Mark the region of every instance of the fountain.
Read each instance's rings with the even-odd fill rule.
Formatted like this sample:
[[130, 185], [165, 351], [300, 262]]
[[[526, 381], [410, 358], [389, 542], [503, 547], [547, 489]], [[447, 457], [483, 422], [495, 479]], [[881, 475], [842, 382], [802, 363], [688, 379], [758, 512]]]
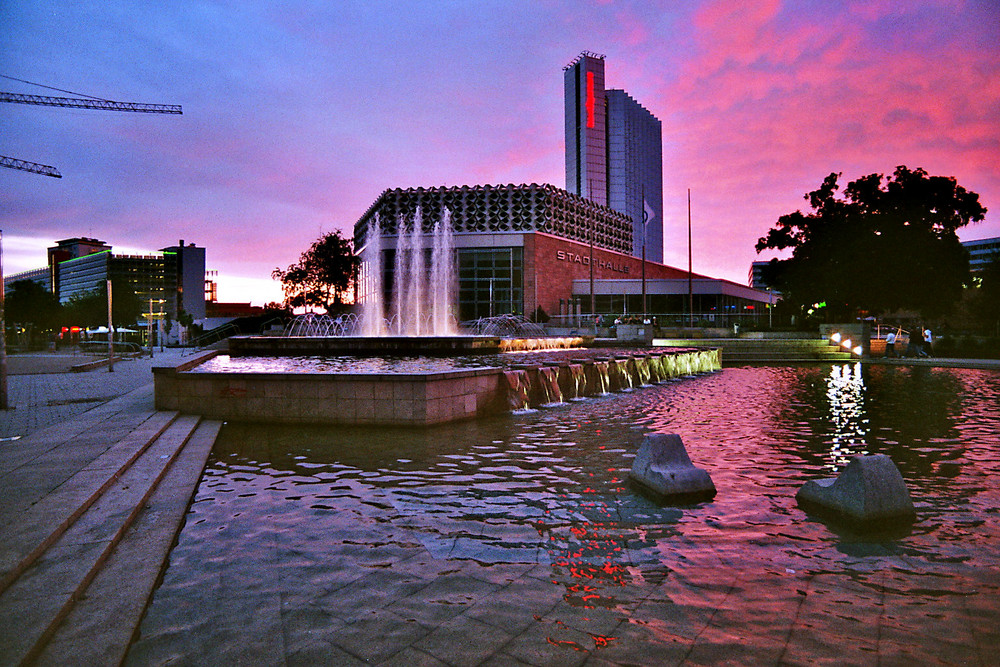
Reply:
[[[593, 339], [578, 336], [558, 338], [546, 337], [543, 327], [515, 314], [479, 319], [460, 332], [455, 315], [457, 284], [454, 244], [448, 210], [429, 229], [418, 208], [410, 224], [398, 220], [391, 286], [387, 296], [383, 276], [385, 257], [380, 219], [375, 216], [362, 251], [362, 269], [359, 277], [361, 300], [358, 312], [335, 316], [308, 313], [293, 319], [282, 336], [239, 336], [229, 339], [229, 356], [211, 351], [177, 367], [154, 369], [157, 408], [182, 411], [219, 419], [277, 422], [391, 425], [428, 425], [541, 406], [565, 405], [565, 401], [631, 390], [654, 383], [651, 367], [659, 368], [655, 382], [721, 368], [720, 350], [658, 349], [650, 354], [601, 351], [578, 355]], [[421, 357], [404, 365], [366, 362], [363, 358], [382, 360], [400, 357]], [[453, 364], [430, 363], [428, 357], [458, 358]]]

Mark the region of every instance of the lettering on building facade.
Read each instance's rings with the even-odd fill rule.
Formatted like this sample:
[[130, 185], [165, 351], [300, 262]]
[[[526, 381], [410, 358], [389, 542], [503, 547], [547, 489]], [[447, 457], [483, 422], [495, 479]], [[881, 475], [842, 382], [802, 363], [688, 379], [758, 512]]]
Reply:
[[[589, 266], [591, 260], [589, 256], [561, 250], [557, 250], [555, 254], [557, 261], [561, 261]], [[630, 274], [630, 266], [612, 261], [605, 261], [595, 258], [595, 267], [618, 273]]]

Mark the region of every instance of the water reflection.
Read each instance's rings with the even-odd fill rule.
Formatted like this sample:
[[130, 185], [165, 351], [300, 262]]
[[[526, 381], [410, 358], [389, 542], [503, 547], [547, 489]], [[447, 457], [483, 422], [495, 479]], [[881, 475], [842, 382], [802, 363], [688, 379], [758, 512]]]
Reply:
[[[595, 650], [639, 626], [650, 645], [670, 646], [682, 630], [722, 626], [739, 635], [741, 644], [765, 652], [809, 598], [809, 641], [837, 656], [845, 644], [853, 647], [859, 628], [879, 627], [888, 618], [914, 634], [911, 645], [964, 628], [1000, 624], [998, 570], [1000, 566], [1000, 450], [1000, 374], [979, 371], [914, 369], [851, 365], [728, 368], [719, 373], [528, 413], [426, 429], [296, 428], [227, 424], [218, 442], [143, 629], [150, 643], [182, 640], [199, 646], [226, 639], [233, 615], [216, 599], [276, 591], [300, 607], [320, 610], [328, 642], [338, 642], [337, 628], [409, 595], [430, 580], [499, 578], [503, 587], [477, 600], [493, 606], [480, 619], [491, 623], [499, 604], [552, 623], [540, 642]], [[919, 514], [911, 535], [882, 538], [839, 532], [800, 511], [793, 495], [807, 479], [827, 476], [850, 455], [865, 452], [890, 454], [904, 476]], [[680, 433], [694, 463], [710, 472], [719, 493], [711, 502], [677, 508], [657, 506], [630, 488], [625, 480], [639, 441], [648, 432]], [[406, 606], [403, 620], [441, 609], [435, 597]], [[348, 588], [373, 576], [376, 603]], [[575, 623], [590, 635], [586, 642], [577, 634], [556, 632]], [[846, 661], [864, 662], [864, 652]]]
[[861, 454], [867, 454], [866, 439], [868, 432], [868, 419], [865, 412], [865, 387], [861, 362], [851, 364], [834, 364], [826, 380], [827, 386], [826, 396], [829, 403], [830, 421], [832, 425], [830, 459], [828, 465], [834, 472], [846, 465], [851, 457]]

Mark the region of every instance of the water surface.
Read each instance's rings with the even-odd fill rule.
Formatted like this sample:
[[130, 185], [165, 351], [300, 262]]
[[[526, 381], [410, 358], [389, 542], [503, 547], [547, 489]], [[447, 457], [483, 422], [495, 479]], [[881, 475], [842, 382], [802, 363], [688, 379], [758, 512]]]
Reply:
[[[713, 664], [723, 659], [746, 664], [829, 661], [842, 663], [976, 661], [995, 646], [1000, 619], [1000, 375], [989, 371], [849, 365], [733, 367], [717, 373], [529, 413], [421, 430], [269, 427], [229, 424], [224, 428], [130, 658], [134, 663], [187, 655], [194, 645], [210, 662], [231, 659], [237, 646], [281, 653], [287, 658], [383, 661], [414, 650], [457, 665], [468, 640], [431, 641], [448, 628], [486, 628], [482, 644], [507, 659], [543, 664], [586, 652], [612, 663], [638, 659]], [[808, 479], [835, 475], [853, 454], [885, 453], [897, 463], [919, 514], [911, 530], [881, 535], [860, 535], [806, 514], [795, 505], [794, 493]], [[709, 470], [719, 493], [713, 501], [684, 507], [659, 506], [628, 486], [626, 474], [643, 433], [680, 433], [694, 464]]]

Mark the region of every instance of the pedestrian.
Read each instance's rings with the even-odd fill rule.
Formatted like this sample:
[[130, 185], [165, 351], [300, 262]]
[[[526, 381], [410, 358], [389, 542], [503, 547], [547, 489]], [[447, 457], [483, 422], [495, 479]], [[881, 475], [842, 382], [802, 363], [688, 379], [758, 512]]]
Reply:
[[923, 356], [929, 357], [933, 356], [932, 339], [933, 341], [931, 330], [928, 328], [923, 331], [923, 346], [922, 350]]
[[895, 331], [890, 330], [885, 339], [886, 343], [885, 352], [884, 356], [887, 358], [896, 358], [895, 345], [897, 334]]

